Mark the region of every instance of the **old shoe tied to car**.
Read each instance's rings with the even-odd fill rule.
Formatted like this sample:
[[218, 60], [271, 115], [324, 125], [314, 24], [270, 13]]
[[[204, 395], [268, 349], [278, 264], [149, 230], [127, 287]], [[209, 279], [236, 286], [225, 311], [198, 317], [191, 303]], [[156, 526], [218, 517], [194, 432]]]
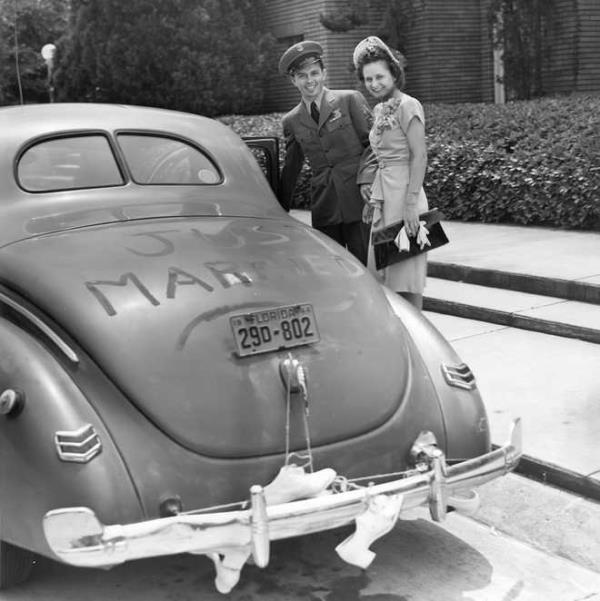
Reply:
[[[306, 472], [303, 468], [294, 464], [289, 464], [283, 466], [273, 481], [264, 488], [265, 503], [274, 505], [316, 496], [325, 492], [336, 476], [335, 470], [327, 468], [311, 473]], [[216, 571], [215, 586], [220, 593], [229, 593], [238, 582], [242, 568], [252, 553], [251, 546], [222, 550], [218, 553], [208, 553], [214, 563]]]
[[34, 553], [82, 567], [110, 567], [129, 560], [184, 552], [209, 555], [215, 561], [220, 589], [231, 590], [249, 553], [258, 567], [267, 567], [272, 541], [356, 523], [356, 538], [341, 546], [361, 562], [373, 539], [392, 527], [405, 510], [424, 504], [437, 521], [450, 509], [473, 506], [477, 486], [514, 468], [522, 451], [518, 421], [505, 445], [492, 451], [486, 411], [473, 374], [429, 321], [395, 294], [379, 285], [360, 263], [330, 239], [286, 214], [272, 190], [278, 180], [277, 139], [241, 139], [222, 123], [199, 116], [149, 108], [86, 104], [48, 104], [0, 108], [0, 308], [0, 458], [3, 477], [0, 493], [0, 586], [7, 587], [28, 577]]

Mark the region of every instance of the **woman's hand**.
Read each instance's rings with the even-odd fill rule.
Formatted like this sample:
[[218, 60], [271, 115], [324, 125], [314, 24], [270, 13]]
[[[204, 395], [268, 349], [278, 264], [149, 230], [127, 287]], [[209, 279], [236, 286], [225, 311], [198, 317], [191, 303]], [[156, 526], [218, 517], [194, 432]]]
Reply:
[[369, 225], [372, 223], [375, 209], [375, 205], [370, 203], [365, 203], [362, 213], [362, 222]]
[[416, 204], [406, 204], [404, 208], [404, 225], [409, 236], [414, 236], [417, 234], [419, 227], [419, 217], [418, 210]]
[[371, 184], [360, 184], [360, 190], [361, 196], [364, 202], [368, 203], [371, 197]]

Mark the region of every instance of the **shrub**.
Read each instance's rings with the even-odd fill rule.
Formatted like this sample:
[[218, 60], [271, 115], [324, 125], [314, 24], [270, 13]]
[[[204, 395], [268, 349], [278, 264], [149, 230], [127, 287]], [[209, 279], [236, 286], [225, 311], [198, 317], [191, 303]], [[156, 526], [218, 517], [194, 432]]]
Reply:
[[[464, 221], [495, 222], [538, 225], [575, 229], [600, 229], [600, 97], [571, 96], [530, 101], [516, 101], [503, 105], [483, 104], [425, 105], [428, 152], [428, 168], [424, 186], [431, 205], [442, 209], [448, 218]], [[280, 137], [282, 158], [281, 114], [276, 113], [259, 117], [224, 117], [220, 119], [242, 135], [272, 135]], [[309, 208], [309, 170], [306, 166], [299, 179], [294, 202], [295, 208]]]
[[440, 207], [449, 218], [465, 221], [498, 222], [539, 225], [578, 229], [600, 229], [600, 148], [599, 143], [600, 121], [600, 98], [571, 96], [530, 101], [511, 102], [505, 105], [479, 104], [447, 105], [425, 105], [429, 159], [425, 187], [431, 204]]

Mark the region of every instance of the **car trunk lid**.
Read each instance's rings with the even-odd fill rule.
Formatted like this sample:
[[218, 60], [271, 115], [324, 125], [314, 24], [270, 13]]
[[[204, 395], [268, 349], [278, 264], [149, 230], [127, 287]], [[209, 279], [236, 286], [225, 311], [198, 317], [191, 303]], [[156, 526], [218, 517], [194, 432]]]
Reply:
[[[302, 449], [306, 443], [304, 423], [307, 409], [313, 447], [365, 434], [381, 426], [398, 410], [407, 392], [410, 373], [405, 329], [393, 315], [380, 287], [363, 266], [336, 244], [315, 231], [291, 220], [262, 220], [242, 218], [175, 218], [111, 224], [37, 237], [6, 247], [0, 251], [0, 267], [16, 289], [57, 321], [70, 334], [138, 408], [160, 429], [191, 451], [215, 457], [243, 457], [284, 452], [288, 427], [291, 449]], [[271, 315], [283, 316], [312, 309], [318, 334], [306, 344], [242, 356], [232, 328], [233, 317], [263, 327]], [[293, 384], [295, 375], [284, 367], [299, 364], [306, 377], [307, 397], [289, 390], [288, 376]]]

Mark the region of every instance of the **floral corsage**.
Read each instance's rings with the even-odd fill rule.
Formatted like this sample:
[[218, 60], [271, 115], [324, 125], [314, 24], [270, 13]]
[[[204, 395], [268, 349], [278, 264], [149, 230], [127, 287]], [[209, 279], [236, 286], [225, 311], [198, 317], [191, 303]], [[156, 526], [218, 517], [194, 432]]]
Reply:
[[375, 106], [374, 111], [374, 130], [377, 135], [381, 135], [384, 130], [393, 128], [399, 125], [398, 119], [396, 115], [401, 103], [401, 98], [392, 97], [392, 98]]

